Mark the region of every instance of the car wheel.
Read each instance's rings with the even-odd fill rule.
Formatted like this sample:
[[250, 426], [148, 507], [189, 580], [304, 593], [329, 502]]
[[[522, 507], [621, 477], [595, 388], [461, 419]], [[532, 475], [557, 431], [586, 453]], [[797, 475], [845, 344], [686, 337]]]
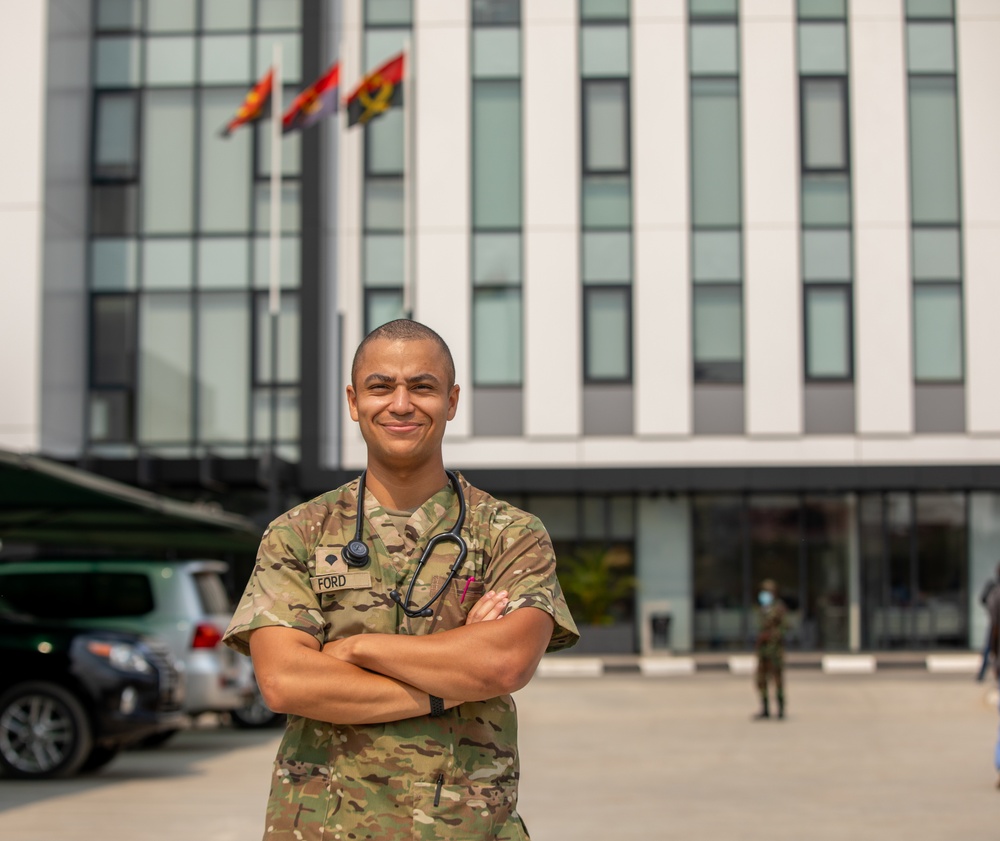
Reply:
[[55, 684], [44, 682], [27, 682], [14, 687], [0, 698], [0, 765], [9, 776], [24, 778], [39, 778], [69, 776], [78, 772], [90, 754], [93, 745], [90, 721], [83, 706], [69, 691]]
[[95, 771], [103, 767], [113, 760], [121, 751], [121, 746], [95, 746], [90, 753], [80, 769], [81, 774]]
[[229, 712], [234, 726], [241, 729], [261, 729], [276, 726], [284, 720], [285, 716], [274, 712], [267, 707], [259, 691], [255, 690], [244, 705]]

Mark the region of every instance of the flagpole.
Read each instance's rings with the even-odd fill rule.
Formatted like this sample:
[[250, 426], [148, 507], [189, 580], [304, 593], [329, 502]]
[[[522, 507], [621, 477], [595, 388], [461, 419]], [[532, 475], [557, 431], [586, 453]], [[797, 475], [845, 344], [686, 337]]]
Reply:
[[276, 516], [280, 507], [280, 500], [278, 482], [279, 476], [277, 456], [278, 387], [278, 337], [280, 306], [280, 268], [281, 182], [283, 93], [282, 66], [282, 46], [279, 40], [273, 44], [272, 57], [273, 76], [271, 99], [269, 242], [269, 312], [271, 332], [270, 355], [270, 376], [271, 382], [270, 405], [269, 474], [268, 492], [271, 515]]
[[412, 121], [415, 109], [415, 76], [411, 61], [411, 41], [409, 37], [404, 40], [403, 55], [403, 88], [404, 92], [403, 111], [404, 171], [403, 178], [404, 234], [403, 312], [408, 319], [413, 317], [414, 278], [415, 274], [414, 261], [414, 188], [415, 182], [413, 170], [412, 140], [413, 128]]

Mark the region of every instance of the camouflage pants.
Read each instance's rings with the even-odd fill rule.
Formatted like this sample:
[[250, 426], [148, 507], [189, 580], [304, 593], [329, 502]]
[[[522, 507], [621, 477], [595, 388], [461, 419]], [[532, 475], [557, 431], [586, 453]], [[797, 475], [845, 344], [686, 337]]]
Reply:
[[778, 657], [758, 656], [756, 679], [757, 688], [762, 695], [767, 693], [769, 680], [774, 685], [775, 690], [779, 695], [783, 693], [783, 658]]

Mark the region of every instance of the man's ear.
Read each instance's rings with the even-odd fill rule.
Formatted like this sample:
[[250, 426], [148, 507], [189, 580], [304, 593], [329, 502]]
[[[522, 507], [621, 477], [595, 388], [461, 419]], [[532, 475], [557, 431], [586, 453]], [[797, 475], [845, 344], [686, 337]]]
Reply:
[[459, 400], [460, 386], [456, 384], [451, 387], [448, 398], [449, 406], [447, 417], [447, 420], [450, 421], [454, 419], [456, 413]]
[[355, 422], [359, 422], [359, 416], [357, 406], [357, 397], [353, 385], [349, 384], [346, 387], [346, 395], [351, 417]]

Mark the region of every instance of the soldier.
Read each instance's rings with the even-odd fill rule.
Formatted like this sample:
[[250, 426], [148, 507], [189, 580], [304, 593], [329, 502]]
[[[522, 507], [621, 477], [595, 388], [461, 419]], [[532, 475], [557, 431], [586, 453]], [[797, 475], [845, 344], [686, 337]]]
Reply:
[[761, 710], [754, 717], [757, 721], [770, 718], [768, 686], [769, 681], [774, 684], [777, 707], [777, 717], [783, 720], [785, 716], [785, 703], [783, 674], [784, 637], [787, 629], [786, 606], [776, 595], [777, 588], [774, 580], [766, 579], [761, 584], [758, 599], [760, 606], [760, 626], [756, 641], [755, 649], [757, 658], [756, 684], [761, 700]]
[[445, 470], [441, 446], [446, 424], [455, 416], [459, 395], [451, 353], [438, 333], [405, 318], [382, 326], [366, 336], [355, 355], [346, 401], [367, 445], [367, 468], [360, 478], [278, 516], [263, 535], [256, 565], [224, 639], [232, 648], [251, 655], [265, 702], [289, 718], [274, 766], [264, 837], [269, 840], [440, 838], [528, 839], [516, 810], [519, 773], [515, 708], [510, 693], [527, 684], [544, 652], [571, 646], [579, 637], [558, 584], [551, 540], [538, 519], [494, 498]]
[[[1000, 687], [1000, 586], [994, 586], [987, 595], [985, 606], [989, 615], [990, 626], [989, 635], [989, 653], [993, 660], [994, 675]], [[998, 736], [994, 751], [994, 764], [998, 773], [997, 788], [1000, 789], [1000, 736]], [[997, 580], [1000, 581], [1000, 565], [997, 566]]]

